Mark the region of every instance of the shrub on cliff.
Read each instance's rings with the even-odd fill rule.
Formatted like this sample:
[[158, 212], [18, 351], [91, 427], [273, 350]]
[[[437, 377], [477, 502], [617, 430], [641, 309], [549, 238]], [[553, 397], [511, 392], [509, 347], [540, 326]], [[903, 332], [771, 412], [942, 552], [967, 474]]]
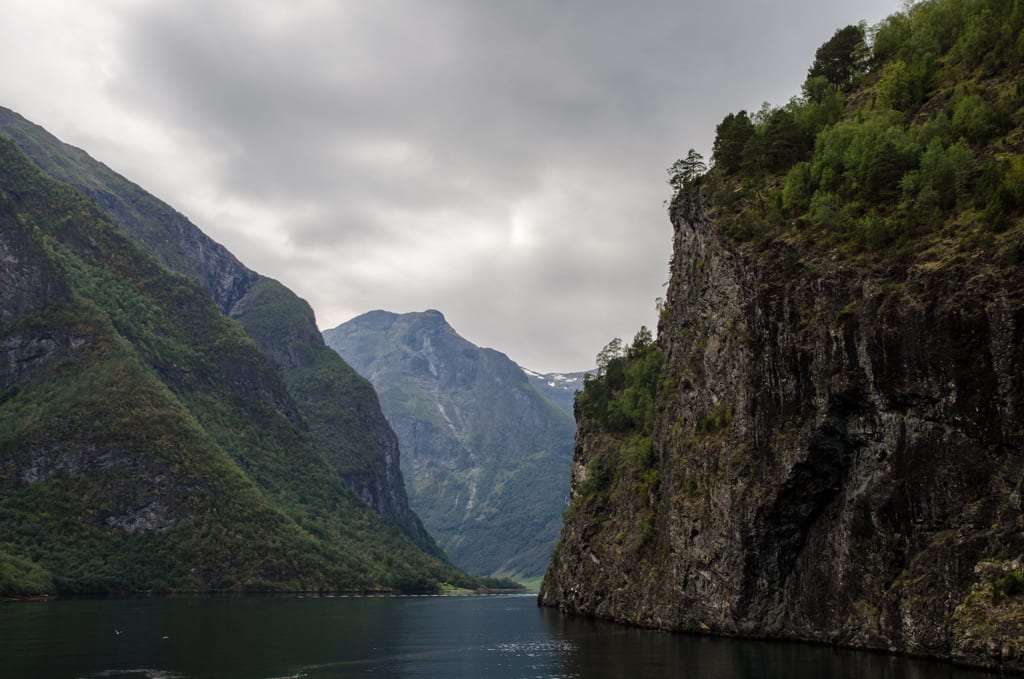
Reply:
[[[610, 343], [598, 356], [598, 365], [605, 367], [596, 375], [587, 375], [584, 381], [584, 389], [577, 395], [576, 406], [581, 415], [611, 432], [636, 432], [649, 434], [654, 414], [654, 400], [658, 377], [664, 356], [646, 327], [642, 327], [628, 348], [621, 350], [621, 341]], [[618, 353], [609, 352], [609, 347], [618, 348]]]

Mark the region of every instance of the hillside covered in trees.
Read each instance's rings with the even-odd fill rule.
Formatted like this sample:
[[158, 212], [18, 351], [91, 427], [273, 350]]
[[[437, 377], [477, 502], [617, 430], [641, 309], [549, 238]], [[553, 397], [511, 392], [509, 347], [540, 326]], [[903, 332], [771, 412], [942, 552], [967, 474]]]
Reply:
[[729, 222], [732, 237], [766, 248], [770, 241], [794, 242], [803, 247], [886, 264], [937, 258], [950, 245], [959, 254], [982, 252], [999, 255], [1010, 265], [1022, 256], [1012, 228], [1024, 211], [1024, 142], [1021, 130], [1024, 100], [1024, 9], [1019, 2], [922, 2], [907, 13], [894, 14], [876, 27], [846, 26], [819, 48], [800, 94], [781, 107], [764, 106], [752, 116], [744, 111], [729, 115], [717, 126], [713, 150], [714, 171], [704, 178], [718, 217]]

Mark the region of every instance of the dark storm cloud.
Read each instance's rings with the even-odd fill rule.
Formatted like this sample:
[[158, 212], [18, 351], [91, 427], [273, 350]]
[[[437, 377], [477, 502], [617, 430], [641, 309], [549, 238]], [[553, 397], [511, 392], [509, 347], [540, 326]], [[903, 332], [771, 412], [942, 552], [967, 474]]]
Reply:
[[[581, 369], [610, 335], [631, 333], [642, 322], [653, 322], [653, 302], [666, 276], [670, 233], [661, 204], [667, 194], [664, 169], [691, 146], [708, 154], [714, 126], [729, 110], [756, 109], [765, 98], [779, 105], [796, 92], [816, 47], [839, 26], [865, 18], [875, 22], [892, 8], [887, 1], [852, 7], [840, 2], [500, 2], [422, 0], [401, 2], [297, 2], [279, 10], [248, 2], [150, 3], [124, 11], [117, 47], [120, 59], [107, 87], [124, 108], [182, 133], [213, 158], [209, 180], [219, 191], [272, 216], [262, 228], [279, 229], [296, 253], [313, 248], [317, 255], [267, 253], [268, 272], [311, 299], [326, 327], [376, 305], [401, 311], [437, 307], [470, 339], [498, 347], [531, 367]], [[216, 235], [217, 224], [199, 224]]]

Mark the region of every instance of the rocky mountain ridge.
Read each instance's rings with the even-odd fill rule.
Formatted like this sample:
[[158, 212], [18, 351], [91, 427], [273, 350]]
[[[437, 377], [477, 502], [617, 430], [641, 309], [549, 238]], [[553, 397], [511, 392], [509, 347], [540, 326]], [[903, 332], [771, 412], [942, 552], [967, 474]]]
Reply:
[[456, 565], [481, 575], [500, 573], [532, 578], [542, 574], [554, 544], [567, 491], [567, 471], [573, 432], [572, 417], [532, 386], [525, 372], [501, 352], [476, 346], [459, 336], [438, 310], [401, 314], [371, 311], [324, 333], [325, 341], [377, 387], [382, 408], [400, 440], [411, 505]]

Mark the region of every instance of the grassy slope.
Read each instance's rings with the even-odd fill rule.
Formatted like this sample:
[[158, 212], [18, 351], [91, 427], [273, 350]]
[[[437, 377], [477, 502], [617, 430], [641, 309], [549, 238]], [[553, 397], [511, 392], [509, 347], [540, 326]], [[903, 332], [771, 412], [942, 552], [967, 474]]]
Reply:
[[44, 309], [21, 322], [59, 329], [78, 323], [97, 338], [95, 347], [34, 380], [2, 403], [5, 459], [38, 443], [41, 451], [76, 445], [176, 470], [170, 488], [151, 489], [151, 495], [166, 503], [186, 503], [177, 523], [169, 530], [131, 534], [104, 525], [111, 512], [102, 499], [137, 493], [148, 477], [100, 468], [28, 485], [4, 496], [0, 541], [14, 557], [29, 558], [51, 571], [62, 588], [71, 590], [197, 588], [225, 586], [428, 587], [445, 580], [463, 580], [456, 571], [422, 553], [355, 498], [317, 451], [284, 386], [242, 330], [220, 314], [200, 289], [183, 277], [164, 270], [116, 230], [104, 213], [79, 193], [43, 177], [9, 142], [0, 141], [0, 184], [27, 223], [39, 227], [42, 239], [77, 292], [71, 309]]
[[[366, 469], [376, 464], [379, 457], [379, 448], [369, 432], [359, 421], [355, 412], [360, 403], [376, 401], [376, 395], [371, 385], [320, 341], [319, 346], [308, 338], [312, 335], [319, 339], [319, 333], [312, 321], [313, 313], [310, 306], [276, 281], [262, 277], [247, 294], [253, 308], [237, 318], [257, 343], [280, 355], [271, 355], [271, 360], [280, 367], [284, 378], [308, 419], [319, 446], [326, 451], [335, 467], [342, 473]], [[349, 432], [346, 437], [337, 436], [338, 431]], [[282, 328], [289, 334], [281, 341]]]

